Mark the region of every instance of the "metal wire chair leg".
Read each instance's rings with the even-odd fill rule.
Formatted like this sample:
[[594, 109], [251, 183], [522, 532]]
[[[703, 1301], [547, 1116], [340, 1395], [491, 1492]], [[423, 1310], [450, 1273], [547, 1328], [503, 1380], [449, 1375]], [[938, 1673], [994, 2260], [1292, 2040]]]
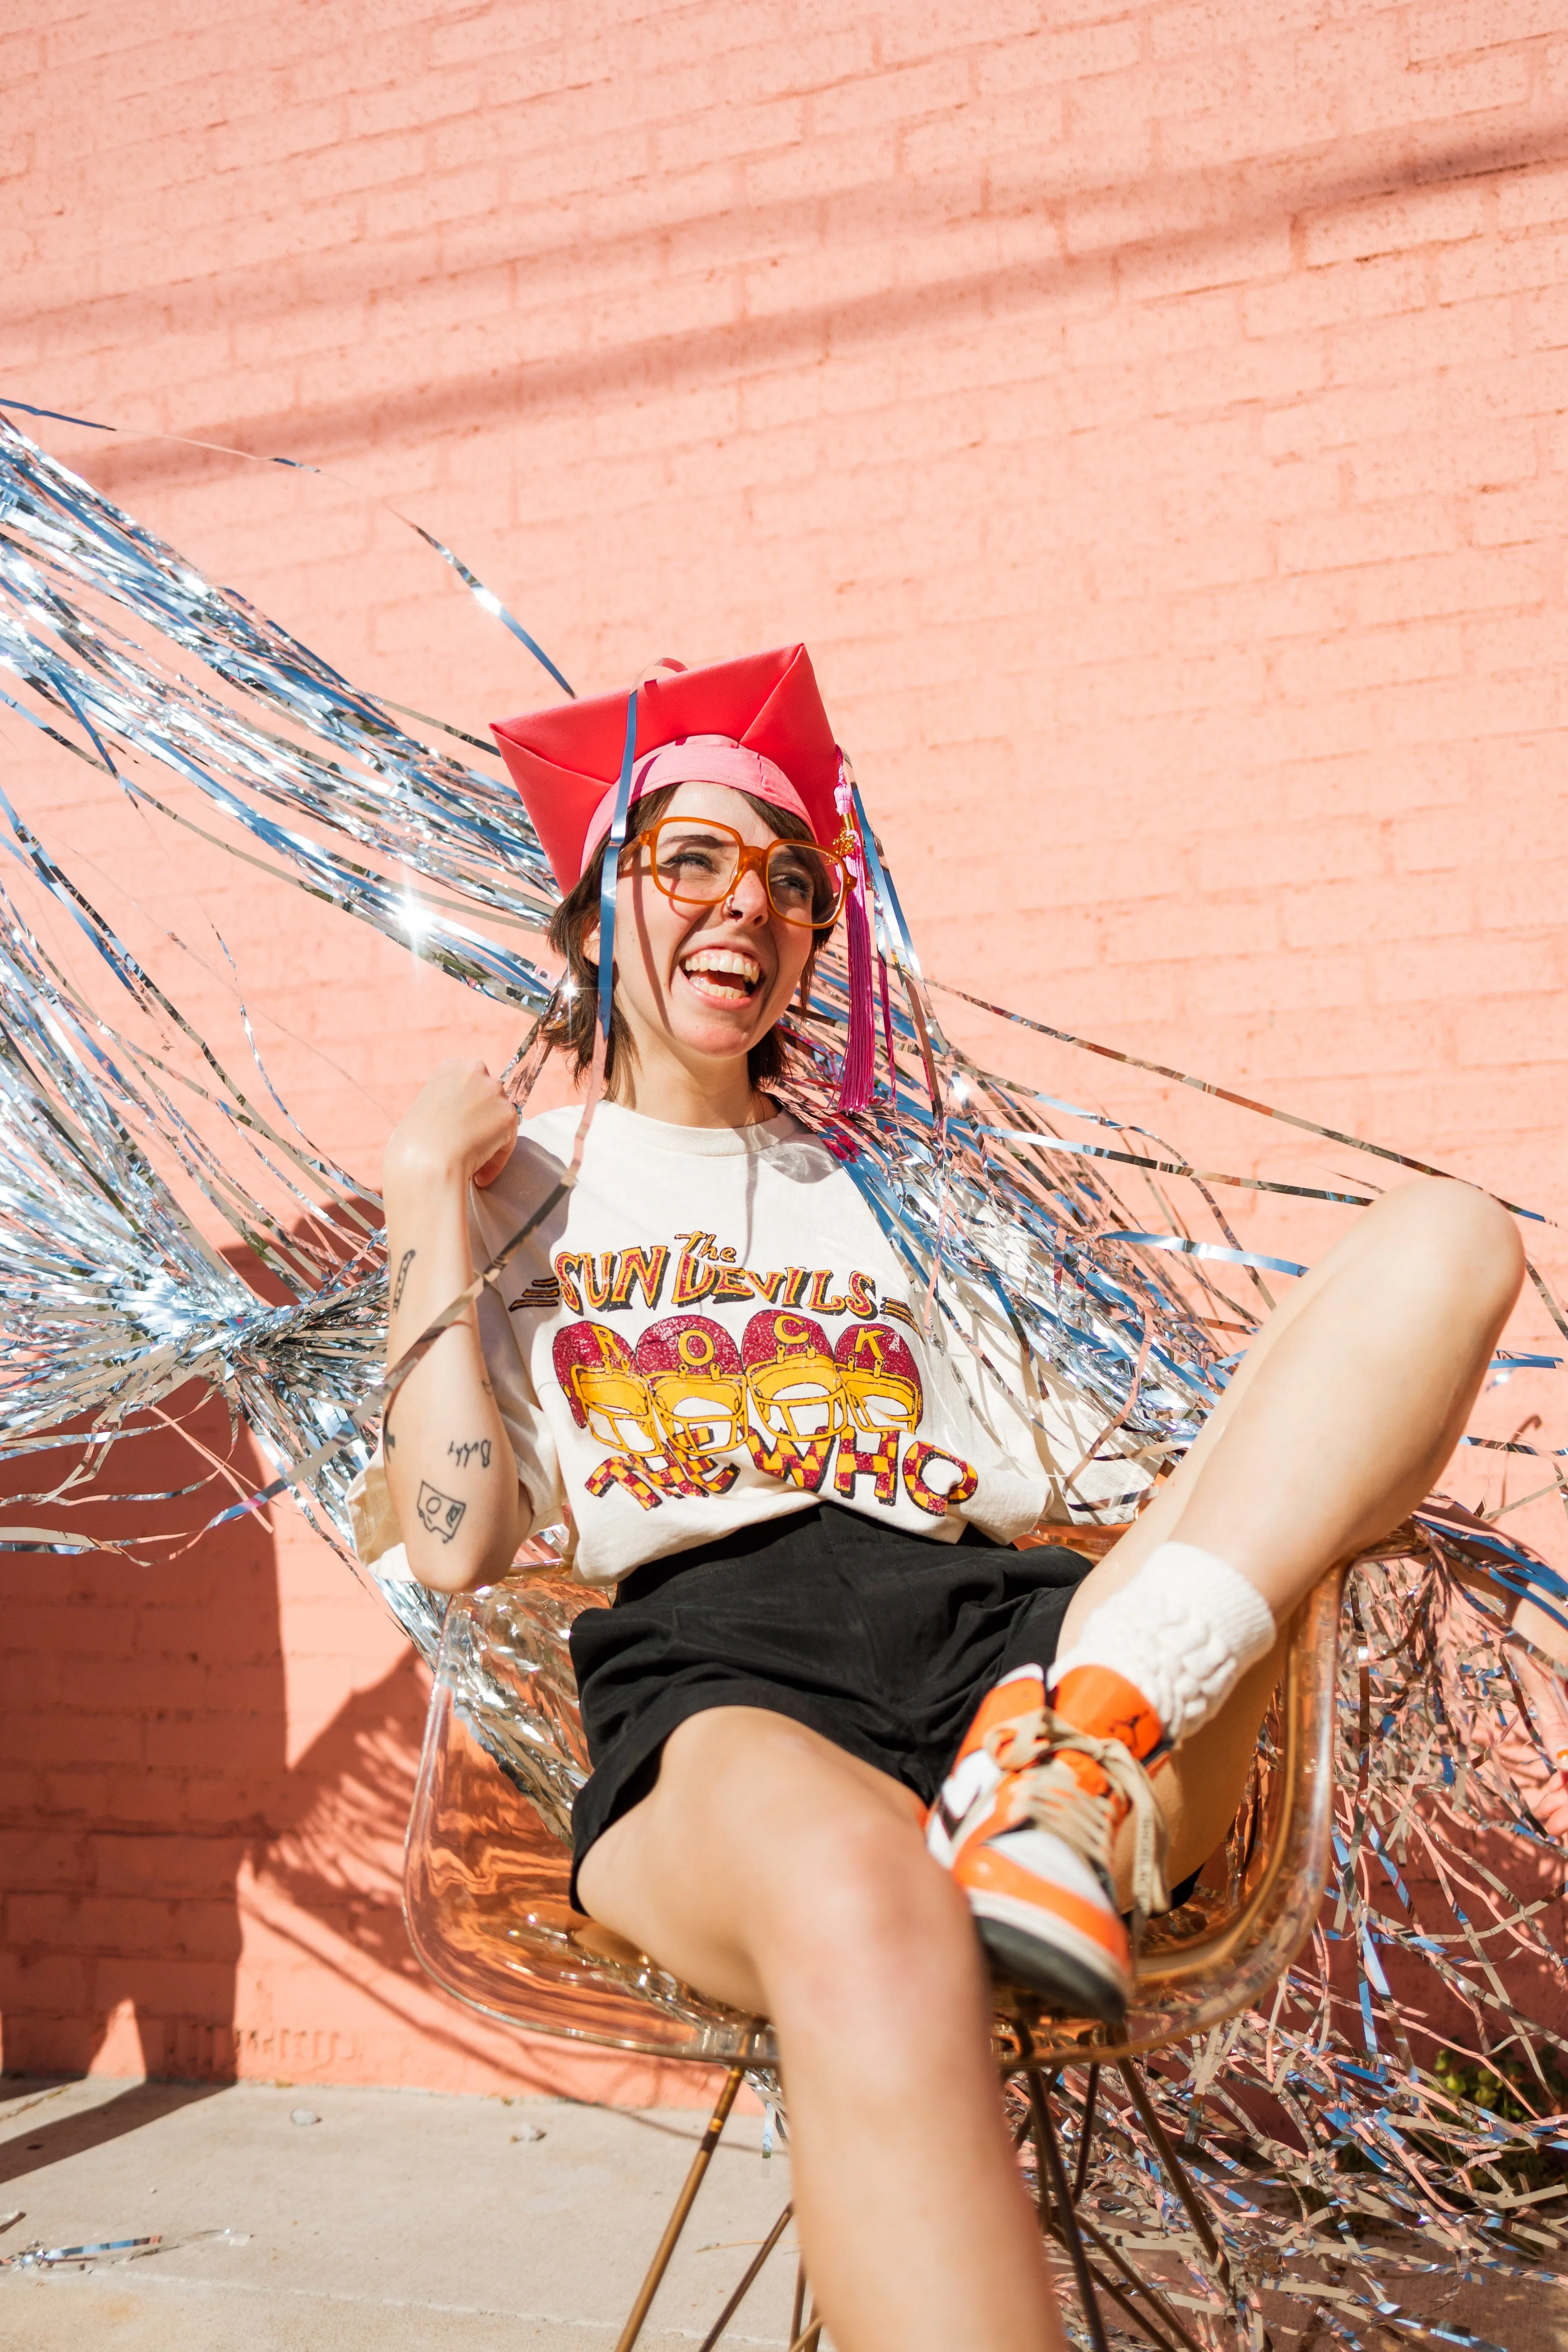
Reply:
[[[1102, 2258], [1118, 2270], [1131, 2293], [1142, 2296], [1153, 2311], [1171, 2339], [1191, 2352], [1202, 2352], [1202, 2347], [1181, 2322], [1163, 2295], [1137, 2273], [1120, 2251], [1088, 2221], [1079, 2216], [1078, 2226]], [[1131, 2301], [1130, 2294], [1091, 2264], [1090, 2269], [1100, 2291], [1109, 2295], [1161, 2352], [1172, 2352], [1172, 2344]]]
[[1234, 2306], [1237, 2297], [1231, 2269], [1206, 2211], [1156, 2112], [1147, 2088], [1136, 2065], [1130, 2059], [1118, 2062], [1121, 2073], [1157, 2155], [1180, 2200], [1228, 2299]]
[[[1200, 2347], [1158, 2291], [1137, 2273], [1118, 2248], [1076, 2210], [1088, 2175], [1099, 2068], [1092, 2066], [1079, 2125], [1086, 2136], [1080, 2149], [1067, 2228], [1057, 2219], [1044, 2193], [1044, 2179], [1049, 2165], [1037, 2168], [1042, 2223], [1048, 2234], [1070, 2255], [1072, 2249], [1068, 2229], [1076, 2229], [1121, 2278], [1124, 2286], [1084, 2255], [1085, 2267], [1097, 2293], [1109, 2297], [1159, 2352], [1175, 2352], [1178, 2346], [1187, 2352], [1201, 2352]], [[1034, 2121], [1032, 2100], [1015, 2135], [1015, 2147], [1019, 2146]], [[1142, 2295], [1162, 2325], [1158, 2327], [1131, 2299], [1131, 2294]]]
[[746, 2270], [710, 2330], [699, 2347], [699, 2352], [712, 2352], [783, 2234], [793, 2215], [793, 2203], [786, 2203], [774, 2225]]
[[1089, 2066], [1079, 2125], [1079, 2144], [1072, 2194], [1075, 2208], [1081, 2200], [1087, 2181], [1100, 2071], [1098, 2063]]
[[1038, 2066], [1029, 2066], [1026, 2071], [1034, 2124], [1042, 2220], [1047, 2218], [1046, 2180], [1048, 2172], [1051, 2202], [1056, 2211], [1059, 2234], [1066, 2243], [1072, 2264], [1081, 2307], [1096, 2352], [1110, 2352], [1095, 2284], [1077, 2221]]
[[616, 2352], [630, 2352], [639, 2336], [655, 2295], [664, 2275], [745, 2075], [744, 2065], [731, 2068], [659, 2243], [616, 2347]]
[[806, 2321], [807, 2280], [804, 2254], [798, 2259], [795, 2287], [789, 2330], [788, 2352], [816, 2352], [824, 2323], [816, 2315], [814, 2296], [810, 2319]]

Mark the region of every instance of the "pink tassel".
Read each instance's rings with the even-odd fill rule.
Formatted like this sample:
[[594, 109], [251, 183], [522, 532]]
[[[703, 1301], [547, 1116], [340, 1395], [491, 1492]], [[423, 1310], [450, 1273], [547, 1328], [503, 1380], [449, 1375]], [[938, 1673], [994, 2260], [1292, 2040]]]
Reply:
[[835, 802], [842, 821], [837, 846], [849, 866], [851, 879], [846, 908], [849, 1004], [848, 1034], [843, 1061], [838, 1103], [841, 1112], [863, 1111], [871, 1101], [874, 1074], [876, 1027], [870, 935], [863, 851], [854, 816], [852, 791], [841, 753]]

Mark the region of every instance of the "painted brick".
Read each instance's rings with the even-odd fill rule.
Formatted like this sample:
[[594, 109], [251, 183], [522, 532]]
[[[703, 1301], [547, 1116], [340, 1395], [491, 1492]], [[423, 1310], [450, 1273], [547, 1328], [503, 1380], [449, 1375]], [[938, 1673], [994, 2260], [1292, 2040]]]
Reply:
[[1560, 479], [1550, 477], [1512, 490], [1494, 489], [1488, 485], [1471, 505], [1471, 530], [1478, 545], [1487, 547], [1555, 540], [1561, 536], [1563, 521], [1563, 486]]
[[1428, 296], [1429, 266], [1426, 256], [1401, 252], [1297, 271], [1283, 268], [1271, 274], [1274, 282], [1249, 287], [1244, 298], [1243, 320], [1248, 334], [1266, 335], [1297, 332], [1365, 319], [1375, 319], [1421, 308]]
[[1473, 736], [1510, 737], [1561, 728], [1568, 713], [1563, 684], [1556, 676], [1536, 673], [1524, 677], [1490, 678], [1484, 697], [1478, 698], [1472, 687], [1452, 688], [1439, 684], [1416, 689], [1394, 688], [1387, 694], [1380, 717], [1392, 743], [1424, 743], [1448, 740], [1458, 709], [1468, 708]]
[[1176, 118], [1161, 125], [1161, 152], [1173, 165], [1189, 170], [1219, 172], [1227, 168], [1294, 154], [1303, 147], [1331, 139], [1338, 125], [1341, 106], [1334, 92], [1297, 86], [1268, 99], [1259, 97], [1214, 112]]
[[[1244, 0], [1178, 0], [1178, 5], [1152, 9], [1146, 19], [1152, 52], [1158, 59], [1239, 46], [1256, 39], [1259, 29], [1258, 13]], [[1321, 0], [1274, 0], [1268, 12], [1268, 28], [1278, 36], [1293, 30], [1312, 31], [1323, 21]]]
[[1541, 233], [1475, 239], [1443, 249], [1433, 257], [1434, 282], [1439, 299], [1449, 303], [1500, 292], [1553, 286], [1561, 278], [1568, 248], [1568, 234], [1554, 226]]
[[532, 44], [548, 42], [558, 31], [559, 20], [555, 10], [543, 0], [538, 5], [507, 8], [432, 12], [427, 35], [429, 61], [435, 66], [481, 59], [489, 66]]
[[[1126, 294], [1133, 299], [1184, 293], [1211, 287], [1241, 285], [1249, 288], [1286, 276], [1290, 268], [1290, 234], [1288, 221], [1275, 220], [1218, 231], [1211, 227], [1168, 244], [1137, 247], [1118, 257], [1118, 278]], [[1279, 331], [1288, 331], [1296, 322], [1284, 320]]]
[[1461, 185], [1417, 190], [1400, 197], [1375, 200], [1307, 220], [1302, 236], [1302, 257], [1310, 267], [1353, 258], [1401, 253], [1412, 247], [1436, 243], [1448, 243], [1479, 234], [1486, 223], [1487, 194], [1484, 187]]
[[[868, 82], [876, 75], [876, 46], [870, 24], [836, 26], [789, 38], [753, 43], [722, 52], [716, 78], [721, 103], [743, 102], [795, 91], [833, 96]], [[819, 127], [814, 112], [812, 129]]]
[[1248, 632], [1264, 643], [1301, 636], [1315, 639], [1348, 626], [1353, 616], [1353, 588], [1342, 574], [1298, 575], [1285, 580], [1250, 582], [1246, 586], [1183, 598], [1172, 608], [1172, 640], [1176, 650], [1205, 650], [1235, 644], [1240, 632]]
[[1470, 489], [1490, 492], [1496, 485], [1530, 479], [1538, 471], [1539, 451], [1534, 426], [1520, 423], [1465, 436], [1431, 432], [1367, 444], [1349, 459], [1352, 496], [1369, 503], [1430, 493], [1441, 494]]
[[[971, 47], [975, 38], [974, 12], [960, 0], [917, 0], [885, 17], [879, 27], [879, 47], [885, 61], [899, 62], [934, 56], [945, 50]], [[1029, 0], [997, 0], [985, 11], [984, 28], [988, 41], [1034, 33], [1038, 24], [1038, 8]], [[1053, 23], [1064, 25], [1093, 20], [1104, 13], [1100, 0], [1061, 0], [1052, 10]]]
[[1417, 123], [1447, 125], [1469, 116], [1527, 101], [1532, 75], [1529, 58], [1516, 50], [1401, 75], [1375, 76], [1351, 84], [1346, 93], [1345, 125], [1351, 131], [1384, 131]]
[[1354, 583], [1357, 618], [1369, 625], [1415, 620], [1433, 615], [1482, 611], [1489, 607], [1512, 608], [1517, 621], [1519, 607], [1538, 605], [1546, 586], [1546, 570], [1539, 555], [1510, 551], [1489, 551], [1462, 548], [1450, 554], [1409, 557], [1402, 562], [1373, 564], [1357, 571]]
[[1412, 499], [1379, 508], [1361, 508], [1331, 517], [1310, 517], [1288, 526], [1279, 534], [1279, 560], [1284, 569], [1307, 571], [1423, 556], [1447, 550], [1458, 544], [1459, 526], [1450, 506], [1436, 499]]
[[[1010, 997], [1052, 1019], [1532, 1186], [1557, 1215], [1568, 1092], [1558, 930], [1568, 700], [1561, 485], [1568, 467], [1568, 172], [1542, 154], [1568, 89], [1568, 45], [1544, 0], [900, 0], [862, 21], [826, 0], [374, 0], [215, 14], [188, 0], [80, 0], [0, 39], [0, 273], [13, 382], [53, 405], [331, 462], [355, 487], [304, 486], [150, 442], [58, 441], [128, 505], [360, 674], [471, 726], [543, 695], [513, 647], [357, 489], [373, 484], [463, 551], [591, 688], [668, 648], [690, 658], [805, 634], [875, 803], [930, 969], [991, 989], [1005, 935]], [[9, 1652], [0, 1802], [5, 2061], [344, 2078], [515, 2086], [505, 2039], [435, 2005], [395, 2028], [254, 1909], [374, 1732], [405, 1790], [424, 1697], [372, 1603], [289, 1517], [131, 1580], [111, 1563], [0, 1561]], [[102, 796], [34, 752], [5, 788], [141, 902], [149, 929], [221, 925], [264, 1023], [268, 1065], [311, 1129], [367, 1175], [422, 1066], [446, 1050], [509, 1054], [518, 1024], [321, 909], [237, 885], [216, 854], [151, 852], [134, 824], [98, 839]], [[389, 1815], [291, 1895], [319, 1940], [384, 1933], [397, 1824]], [[952, 876], [924, 845], [956, 804], [1019, 853]], [[1115, 1100], [1181, 1135], [1193, 1104], [1132, 1080]], [[167, 975], [226, 1036], [233, 1007], [216, 978]]]
[[984, 93], [1016, 90], [1042, 83], [1074, 82], [1137, 64], [1142, 52], [1140, 29], [1135, 21], [1087, 24], [1063, 31], [1038, 29], [1023, 38], [982, 53], [975, 65], [978, 88]]
[[1555, 614], [1548, 611], [1530, 615], [1516, 614], [1507, 616], [1473, 622], [1467, 633], [1468, 646], [1473, 666], [1482, 674], [1526, 671], [1539, 675], [1549, 670], [1553, 656]]
[[1491, 300], [1446, 306], [1331, 331], [1328, 339], [1330, 381], [1337, 385], [1428, 375], [1439, 368], [1509, 359], [1516, 347], [1513, 307], [1506, 297]]
[[1339, 639], [1307, 646], [1293, 645], [1281, 649], [1272, 673], [1282, 692], [1293, 698], [1360, 691], [1398, 680], [1416, 680], [1458, 676], [1464, 667], [1464, 641], [1458, 625], [1452, 624], [1380, 630], [1358, 629]]
[[1245, 402], [1283, 403], [1319, 387], [1326, 382], [1327, 358], [1321, 337], [1282, 337], [1254, 341], [1239, 340], [1217, 352], [1177, 355], [1162, 362], [1152, 376], [1155, 415]]
[[1548, 165], [1499, 180], [1496, 194], [1499, 226], [1505, 230], [1532, 226], [1542, 224], [1568, 221], [1568, 169]]
[[1552, 0], [1457, 0], [1457, 5], [1422, 8], [1414, 13], [1409, 33], [1409, 54], [1413, 62], [1452, 57], [1468, 50], [1488, 49], [1562, 31], [1562, 19]]

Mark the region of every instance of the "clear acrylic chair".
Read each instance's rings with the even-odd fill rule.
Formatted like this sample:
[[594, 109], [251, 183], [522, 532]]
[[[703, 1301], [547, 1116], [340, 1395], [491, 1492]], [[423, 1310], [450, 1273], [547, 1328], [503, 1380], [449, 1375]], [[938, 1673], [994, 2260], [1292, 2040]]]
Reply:
[[[447, 1610], [406, 1846], [404, 1904], [418, 1960], [443, 1989], [486, 2016], [531, 2032], [726, 2069], [721, 2095], [616, 2350], [635, 2345], [736, 2096], [747, 2075], [775, 2098], [776, 2046], [768, 2022], [715, 2005], [567, 1903], [570, 1804], [588, 1769], [567, 1642], [573, 1618], [605, 1599], [555, 1574], [522, 1576], [454, 1600]], [[1018, 1988], [997, 1985], [994, 2040], [1000, 2074], [1023, 2091], [1021, 2129], [1033, 2135], [1042, 2224], [1070, 2259], [1092, 2342], [1104, 2352], [1100, 2297], [1107, 2297], [1156, 2345], [1197, 2347], [1157, 2285], [1077, 2219], [1101, 2066], [1116, 2065], [1220, 2287], [1230, 2286], [1212, 2221], [1162, 2126], [1136, 2060], [1214, 2026], [1258, 2000], [1289, 1965], [1310, 1931], [1323, 1896], [1329, 1852], [1342, 1570], [1324, 1579], [1298, 1612], [1247, 1792], [1222, 1853], [1188, 1901], [1145, 1929], [1124, 2034], [1049, 2013]], [[1076, 2187], [1068, 2182], [1050, 2098], [1068, 2067], [1084, 2074]], [[790, 2221], [787, 2206], [699, 2348], [711, 2352]], [[822, 2323], [805, 2315], [804, 2274], [797, 2281], [791, 2352], [813, 2352]]]

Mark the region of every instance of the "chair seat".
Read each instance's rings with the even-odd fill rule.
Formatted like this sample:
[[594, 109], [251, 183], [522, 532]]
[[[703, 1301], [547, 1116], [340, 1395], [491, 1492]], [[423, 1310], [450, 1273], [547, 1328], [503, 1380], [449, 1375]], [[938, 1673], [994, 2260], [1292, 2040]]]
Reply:
[[[770, 2032], [757, 2021], [705, 2000], [619, 1937], [569, 1906], [570, 1858], [556, 1828], [519, 1789], [517, 1724], [503, 1743], [493, 1737], [494, 1691], [477, 1690], [465, 1670], [485, 1648], [488, 1620], [501, 1621], [503, 1679], [516, 1660], [515, 1638], [530, 1616], [515, 1588], [496, 1588], [454, 1601], [445, 1632], [406, 1845], [404, 1905], [415, 1955], [436, 1981], [468, 2006], [515, 2027], [658, 2056], [767, 2067], [775, 2058]], [[552, 1611], [540, 1621], [540, 1652], [546, 1662], [559, 1633], [559, 1614]], [[556, 1754], [552, 1788], [580, 1769], [568, 1750]], [[530, 1738], [523, 1749], [531, 1771], [542, 1753]]]
[[[570, 1802], [589, 1771], [567, 1643], [573, 1618], [605, 1597], [556, 1577], [529, 1576], [455, 1598], [447, 1615], [406, 1846], [404, 1903], [414, 1951], [433, 1979], [472, 2009], [517, 2027], [659, 2056], [768, 2068], [777, 2062], [769, 2025], [707, 2000], [625, 1940], [568, 1906]], [[1134, 2055], [1215, 2025], [1257, 2000], [1288, 1965], [1310, 1931], [1322, 1896], [1328, 1861], [1341, 1571], [1323, 1580], [1293, 1620], [1284, 1674], [1264, 1727], [1248, 1790], [1222, 1853], [1189, 1902], [1146, 1929], [1124, 2036], [1113, 2041], [1092, 2023], [1053, 2016], [1019, 1987], [997, 1985], [995, 2034], [999, 2062]]]

